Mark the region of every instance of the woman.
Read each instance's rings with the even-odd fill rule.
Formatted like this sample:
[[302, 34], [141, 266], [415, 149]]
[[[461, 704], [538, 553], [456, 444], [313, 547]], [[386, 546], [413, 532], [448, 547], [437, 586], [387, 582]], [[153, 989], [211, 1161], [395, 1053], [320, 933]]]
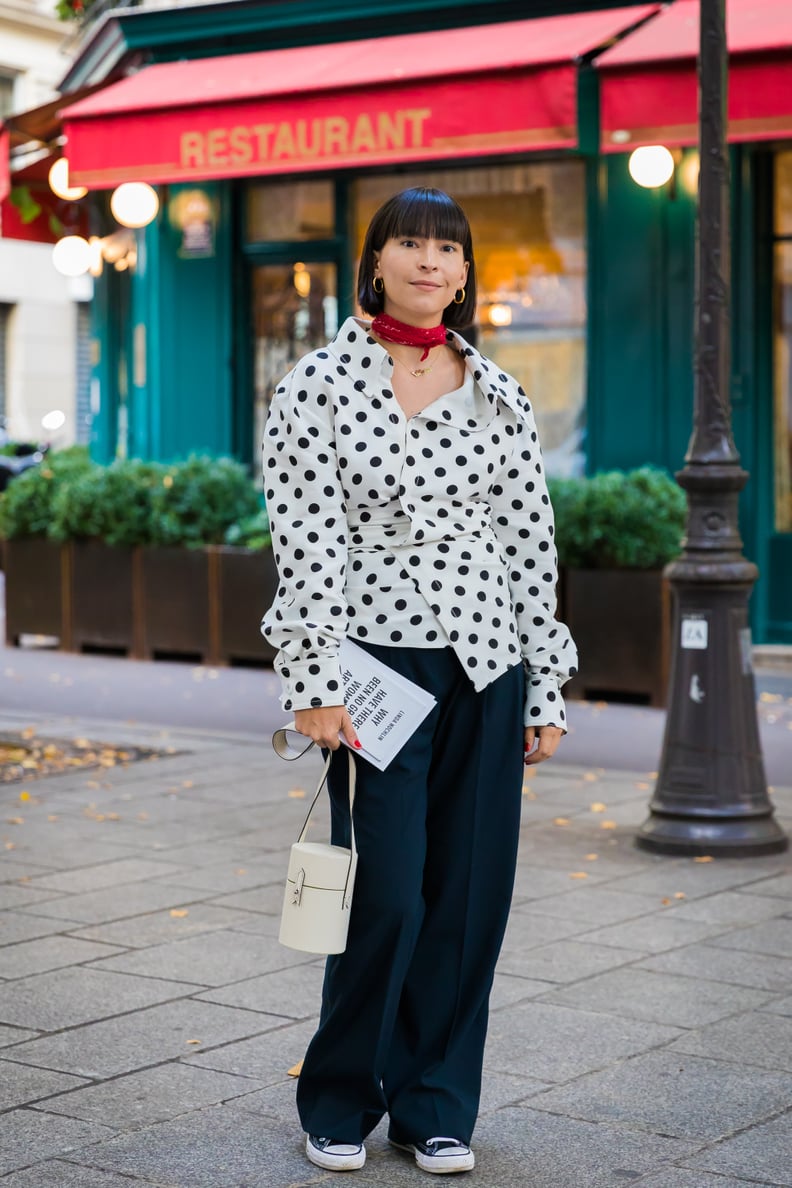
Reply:
[[[523, 763], [537, 764], [554, 754], [566, 722], [559, 687], [575, 670], [576, 653], [566, 628], [554, 619], [556, 570], [552, 518], [531, 407], [516, 381], [481, 356], [450, 327], [470, 325], [475, 311], [475, 270], [469, 221], [454, 200], [436, 189], [409, 189], [388, 200], [375, 214], [365, 239], [359, 271], [358, 301], [373, 323], [348, 318], [329, 347], [309, 354], [290, 372], [274, 396], [264, 440], [265, 489], [281, 586], [264, 622], [296, 728], [324, 748], [360, 747], [341, 697], [338, 644], [345, 635], [436, 696], [437, 705], [384, 773], [357, 759], [355, 823], [359, 860], [346, 952], [327, 961], [320, 1024], [305, 1056], [296, 1097], [310, 1161], [323, 1168], [348, 1171], [364, 1166], [364, 1139], [387, 1112], [390, 1138], [428, 1172], [467, 1171], [475, 1165], [469, 1144], [477, 1114], [490, 987], [508, 916], [517, 852]], [[346, 760], [334, 757], [329, 778], [335, 843], [349, 844]]]

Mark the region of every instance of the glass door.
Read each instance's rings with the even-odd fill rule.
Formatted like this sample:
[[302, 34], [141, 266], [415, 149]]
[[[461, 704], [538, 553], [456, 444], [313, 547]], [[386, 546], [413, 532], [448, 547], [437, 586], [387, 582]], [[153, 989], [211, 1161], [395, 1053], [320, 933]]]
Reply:
[[334, 337], [338, 327], [337, 268], [333, 262], [296, 261], [257, 263], [252, 266], [251, 285], [252, 363], [254, 407], [253, 444], [255, 459], [254, 471], [258, 473], [258, 454], [271, 399], [279, 382], [301, 357], [310, 351], [323, 346]]

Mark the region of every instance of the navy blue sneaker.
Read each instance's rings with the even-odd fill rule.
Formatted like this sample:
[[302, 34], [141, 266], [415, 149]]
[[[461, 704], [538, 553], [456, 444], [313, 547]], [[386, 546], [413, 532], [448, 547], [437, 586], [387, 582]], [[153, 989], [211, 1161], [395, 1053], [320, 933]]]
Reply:
[[389, 1138], [391, 1145], [414, 1154], [416, 1163], [421, 1169], [434, 1174], [448, 1174], [472, 1170], [475, 1165], [474, 1154], [468, 1145], [454, 1138], [446, 1137], [434, 1137], [421, 1142], [408, 1143]]
[[361, 1143], [355, 1144], [346, 1143], [332, 1138], [307, 1135], [306, 1142], [306, 1155], [312, 1163], [327, 1170], [342, 1171], [357, 1170], [364, 1166], [366, 1158], [365, 1146]]

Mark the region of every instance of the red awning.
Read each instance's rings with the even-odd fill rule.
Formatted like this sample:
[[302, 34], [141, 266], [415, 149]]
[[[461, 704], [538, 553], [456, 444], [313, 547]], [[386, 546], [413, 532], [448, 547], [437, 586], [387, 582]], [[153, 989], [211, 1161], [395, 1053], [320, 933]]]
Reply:
[[570, 148], [577, 145], [577, 58], [606, 44], [658, 8], [655, 3], [627, 8], [483, 26], [153, 65], [62, 111], [72, 180], [99, 189], [137, 178], [152, 183], [282, 173], [410, 161], [451, 159], [528, 150]]
[[[601, 134], [603, 151], [622, 151], [642, 144], [661, 143], [670, 147], [696, 144], [698, 136], [698, 97], [697, 64], [699, 33], [699, 0], [678, 0], [596, 60], [601, 80]], [[792, 136], [792, 0], [727, 0], [727, 34], [729, 49], [728, 135], [731, 141], [766, 140]]]

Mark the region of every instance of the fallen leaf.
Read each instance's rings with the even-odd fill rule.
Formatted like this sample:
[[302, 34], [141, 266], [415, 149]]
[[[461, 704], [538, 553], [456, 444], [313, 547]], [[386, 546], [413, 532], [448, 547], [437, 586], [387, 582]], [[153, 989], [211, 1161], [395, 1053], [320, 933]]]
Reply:
[[636, 782], [635, 787], [637, 790], [646, 791], [650, 790], [650, 784], [645, 782], [641, 781], [640, 782]]
[[7, 850], [12, 850], [16, 848], [15, 843], [8, 841], [4, 843], [4, 848]]
[[49, 814], [47, 818], [48, 822], [54, 822], [58, 821], [59, 817], [57, 814]]
[[596, 813], [605, 812], [607, 806], [603, 803], [599, 802], [595, 802], [590, 805], [590, 811]]
[[19, 825], [24, 824], [24, 818], [20, 817], [11, 817], [6, 819], [8, 824]]
[[579, 871], [575, 872], [571, 872], [568, 876], [572, 879], [585, 879], [589, 877], [588, 873], [583, 871]]
[[709, 863], [713, 861], [713, 857], [708, 855], [702, 856], [697, 856], [692, 859], [696, 863]]
[[190, 788], [194, 786], [194, 782], [191, 780], [184, 780], [182, 783], [182, 787], [186, 788]]
[[607, 820], [601, 822], [600, 828], [605, 830], [609, 830], [616, 829], [617, 825], [615, 821]]
[[147, 812], [143, 811], [137, 814], [137, 819], [142, 821], [149, 820], [149, 815]]
[[305, 790], [298, 788], [293, 789], [289, 790], [288, 795], [289, 798], [294, 798], [298, 799], [305, 798], [306, 794]]
[[169, 914], [173, 918], [182, 918], [187, 917], [189, 913], [189, 909], [171, 909]]
[[558, 817], [553, 820], [554, 825], [559, 826], [565, 826], [569, 824], [569, 819], [562, 817]]
[[21, 730], [21, 737], [27, 740], [35, 737], [37, 732], [35, 728], [29, 727]]
[[783, 696], [780, 694], [775, 694], [766, 692], [762, 692], [759, 698], [760, 702], [767, 703], [777, 703], [783, 701]]
[[584, 856], [587, 861], [593, 861], [598, 859], [598, 853], [591, 853]]
[[671, 900], [666, 897], [661, 899], [661, 903], [663, 906], [667, 906], [671, 904]]
[[19, 800], [25, 802], [31, 800], [31, 796], [30, 791], [24, 790], [20, 792], [19, 796]]
[[686, 894], [683, 892], [676, 892], [674, 896], [674, 898], [679, 900], [684, 899], [686, 898]]
[[248, 873], [246, 868], [237, 868], [234, 873], [237, 875], [242, 876]]
[[302, 1071], [303, 1063], [302, 1059], [291, 1068], [287, 1071], [287, 1075], [293, 1077], [298, 1077]]
[[189, 1045], [200, 1045], [203, 1041], [199, 1039], [190, 1039], [185, 1042]]
[[585, 772], [582, 779], [586, 782], [598, 782], [599, 776], [594, 772]]

